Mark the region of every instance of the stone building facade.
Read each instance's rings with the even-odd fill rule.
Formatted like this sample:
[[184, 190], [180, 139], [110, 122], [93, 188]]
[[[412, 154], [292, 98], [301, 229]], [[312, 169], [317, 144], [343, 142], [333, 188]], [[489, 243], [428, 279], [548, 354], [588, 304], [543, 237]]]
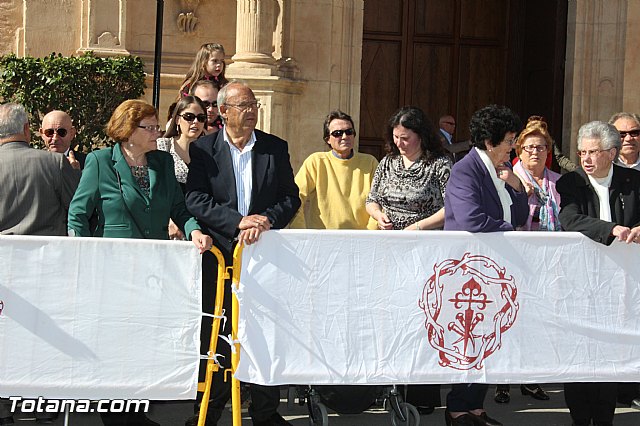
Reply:
[[[289, 140], [293, 164], [296, 169], [308, 154], [326, 148], [320, 133], [324, 117], [331, 109], [338, 108], [348, 112], [359, 122], [364, 0], [164, 0], [164, 16], [160, 106], [160, 117], [164, 117], [169, 104], [175, 100], [180, 83], [199, 46], [207, 41], [224, 44], [227, 55], [227, 78], [242, 78], [249, 83], [264, 106], [260, 113], [259, 128]], [[584, 122], [596, 119], [606, 120], [613, 112], [621, 110], [640, 112], [640, 99], [633, 90], [640, 86], [640, 60], [635, 50], [640, 43], [640, 32], [634, 30], [640, 19], [640, 0], [569, 0], [565, 70], [563, 145], [565, 152], [574, 152], [576, 129]], [[68, 56], [92, 49], [98, 55], [138, 55], [144, 60], [148, 74], [146, 99], [151, 100], [155, 32], [156, 0], [0, 0], [0, 54], [15, 53], [19, 55], [43, 56], [55, 51]]]

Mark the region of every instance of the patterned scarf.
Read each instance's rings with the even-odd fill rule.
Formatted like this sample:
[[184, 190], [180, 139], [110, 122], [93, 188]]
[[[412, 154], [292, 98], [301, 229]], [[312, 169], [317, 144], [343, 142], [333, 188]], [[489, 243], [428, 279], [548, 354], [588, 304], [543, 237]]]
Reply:
[[543, 180], [543, 188], [540, 187], [537, 182], [532, 176], [529, 171], [522, 167], [526, 178], [534, 187], [534, 192], [537, 202], [540, 206], [539, 215], [539, 231], [560, 231], [561, 227], [558, 215], [559, 211], [556, 200], [554, 198], [553, 194], [549, 189], [548, 172], [545, 166]]

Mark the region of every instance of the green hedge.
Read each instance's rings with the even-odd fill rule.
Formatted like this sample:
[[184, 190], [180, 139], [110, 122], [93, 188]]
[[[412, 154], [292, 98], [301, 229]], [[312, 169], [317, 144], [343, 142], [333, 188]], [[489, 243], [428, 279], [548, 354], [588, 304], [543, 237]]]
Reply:
[[24, 57], [20, 58], [12, 54], [0, 58], [0, 97], [5, 102], [16, 102], [22, 104], [30, 115], [30, 122], [32, 133], [32, 145], [40, 147], [44, 144], [37, 133], [43, 116], [51, 110], [60, 110], [68, 112], [72, 118], [78, 133], [75, 140], [79, 145], [79, 149], [86, 151], [112, 144], [104, 132], [104, 128], [115, 108], [124, 100], [138, 98], [143, 94], [145, 86], [144, 81], [145, 77], [142, 60], [138, 57], [126, 56], [107, 58], [97, 57], [91, 52], [75, 57], [66, 57], [55, 53], [43, 58]]

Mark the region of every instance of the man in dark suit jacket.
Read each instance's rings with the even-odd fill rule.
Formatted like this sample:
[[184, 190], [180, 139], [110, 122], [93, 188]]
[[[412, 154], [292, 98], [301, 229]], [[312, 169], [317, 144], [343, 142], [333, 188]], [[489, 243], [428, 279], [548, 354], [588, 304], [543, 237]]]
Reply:
[[[231, 264], [232, 251], [235, 241], [246, 245], [255, 243], [264, 231], [286, 227], [301, 205], [290, 161], [286, 142], [274, 136], [255, 129], [259, 105], [250, 87], [233, 81], [220, 90], [218, 97], [219, 110], [225, 126], [218, 132], [204, 137], [191, 144], [186, 200], [187, 208], [196, 217], [204, 232], [212, 236], [217, 247], [223, 252], [227, 266]], [[289, 425], [277, 412], [279, 401], [279, 391], [277, 387], [250, 385], [252, 402], [249, 409], [254, 425], [263, 426]], [[222, 381], [222, 373], [215, 373], [206, 425], [215, 425], [230, 395], [229, 385]], [[203, 311], [212, 312], [217, 271], [215, 258], [208, 252], [203, 257]], [[211, 323], [203, 320], [202, 344], [203, 352], [208, 352]], [[228, 344], [220, 341], [217, 351], [223, 355], [222, 363], [229, 365], [230, 349]], [[225, 288], [225, 312], [230, 313], [231, 292], [229, 284]], [[230, 320], [225, 328], [221, 326], [220, 335], [230, 334]]]
[[[67, 232], [66, 220], [69, 206], [81, 174], [72, 168], [69, 162], [63, 155], [35, 149], [29, 147], [30, 133], [27, 113], [22, 105], [10, 103], [0, 105], [0, 183], [0, 235], [35, 235], [64, 236]], [[5, 400], [0, 400], [0, 424], [14, 424], [11, 409], [11, 403]], [[37, 423], [48, 422], [52, 419], [52, 413], [36, 413]]]
[[65, 155], [74, 169], [83, 170], [86, 156], [82, 151], [74, 151], [74, 145], [73, 140], [76, 135], [76, 130], [72, 123], [72, 119], [66, 112], [55, 110], [46, 114], [43, 118], [39, 132], [43, 141], [50, 152], [57, 152]]
[[[632, 169], [627, 169], [613, 164], [621, 145], [620, 135], [614, 126], [603, 122], [595, 121], [585, 124], [580, 128], [578, 136], [578, 147], [581, 164], [581, 168], [566, 174], [558, 180], [556, 187], [561, 196], [561, 209], [559, 217], [564, 230], [580, 232], [597, 242], [609, 245], [616, 239], [627, 243], [640, 242], [640, 172]], [[575, 426], [590, 426], [592, 419], [595, 426], [611, 426], [616, 404], [617, 383], [566, 383], [565, 388], [565, 398]]]

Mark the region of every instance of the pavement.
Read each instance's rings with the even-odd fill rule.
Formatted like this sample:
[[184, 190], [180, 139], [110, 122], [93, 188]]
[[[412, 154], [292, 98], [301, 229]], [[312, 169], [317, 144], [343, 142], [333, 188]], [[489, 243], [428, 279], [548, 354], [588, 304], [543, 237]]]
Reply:
[[[490, 387], [485, 404], [487, 412], [506, 426], [571, 426], [571, 421], [564, 400], [562, 384], [548, 384], [542, 386], [551, 397], [549, 401], [538, 401], [528, 396], [521, 396], [517, 386], [512, 386], [511, 402], [507, 404], [496, 404], [493, 399], [495, 387]], [[191, 415], [194, 405], [189, 402], [162, 402], [153, 405], [147, 416], [164, 426], [183, 426], [185, 418]], [[375, 426], [392, 425], [390, 413], [381, 408], [373, 408], [360, 414], [354, 415], [339, 415], [329, 410], [329, 426]], [[306, 406], [301, 406], [296, 403], [287, 403], [287, 392], [284, 388], [279, 412], [294, 426], [310, 425]], [[640, 411], [618, 405], [614, 419], [614, 426], [640, 426]], [[68, 425], [79, 426], [98, 426], [102, 425], [98, 414], [77, 414], [70, 414]], [[444, 407], [437, 407], [433, 414], [421, 416], [420, 425], [444, 425]], [[36, 426], [33, 416], [26, 413], [22, 413], [17, 416], [16, 426]], [[226, 410], [218, 426], [232, 426], [231, 413]], [[64, 415], [61, 415], [53, 424], [57, 426], [65, 425]], [[242, 424], [248, 426], [253, 424], [245, 411]], [[442, 385], [442, 401], [450, 387]]]

